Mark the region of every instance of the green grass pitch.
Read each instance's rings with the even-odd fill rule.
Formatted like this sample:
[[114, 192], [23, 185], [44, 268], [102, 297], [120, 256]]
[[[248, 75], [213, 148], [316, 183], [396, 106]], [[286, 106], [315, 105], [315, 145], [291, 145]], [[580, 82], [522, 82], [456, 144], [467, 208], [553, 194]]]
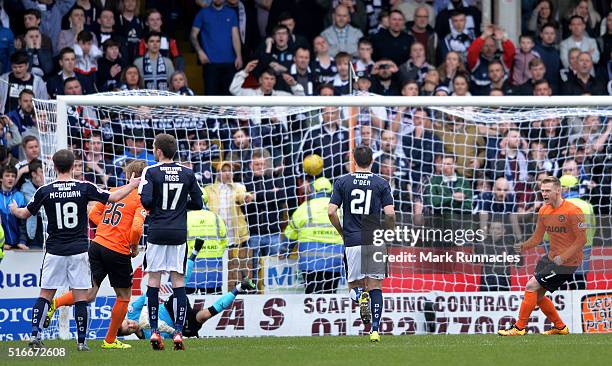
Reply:
[[[103, 350], [99, 348], [102, 341], [88, 342], [93, 351], [86, 353], [77, 352], [74, 341], [46, 341], [47, 347], [65, 347], [67, 356], [59, 358], [8, 358], [9, 347], [26, 347], [26, 342], [0, 342], [0, 365], [51, 365], [56, 366], [79, 365], [109, 365], [113, 366], [134, 365], [157, 366], [210, 365], [220, 366], [227, 365], [373, 365], [381, 366], [388, 365], [494, 365], [609, 365], [612, 358], [612, 334], [602, 335], [590, 335], [546, 336], [533, 334], [523, 337], [504, 338], [494, 335], [441, 335], [407, 336], [383, 336], [381, 343], [369, 344], [367, 337], [287, 337], [186, 339], [187, 351], [177, 352], [167, 348], [163, 351], [152, 351], [147, 341], [131, 341], [132, 350]], [[166, 347], [172, 344], [167, 341]]]

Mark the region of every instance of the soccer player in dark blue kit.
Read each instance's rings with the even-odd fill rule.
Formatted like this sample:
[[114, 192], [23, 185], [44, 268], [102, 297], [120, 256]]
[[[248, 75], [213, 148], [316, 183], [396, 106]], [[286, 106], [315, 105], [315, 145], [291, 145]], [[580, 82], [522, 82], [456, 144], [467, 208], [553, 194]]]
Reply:
[[[331, 222], [337, 230], [343, 237], [348, 268], [347, 278], [349, 285], [351, 298], [359, 304], [361, 318], [364, 324], [373, 323], [369, 337], [371, 342], [380, 342], [379, 327], [383, 306], [381, 283], [386, 274], [386, 264], [375, 260], [374, 252], [382, 250], [369, 243], [363, 243], [364, 233], [368, 226], [367, 221], [377, 226], [381, 223], [381, 212], [384, 212], [384, 224], [387, 229], [392, 229], [395, 225], [395, 215], [393, 198], [389, 184], [385, 179], [372, 173], [373, 153], [371, 149], [363, 144], [355, 148], [353, 155], [356, 166], [355, 172], [341, 177], [334, 182], [333, 192], [328, 209], [328, 214]], [[341, 225], [337, 210], [343, 206], [343, 222]]]
[[184, 275], [186, 270], [187, 254], [187, 210], [199, 210], [203, 208], [202, 193], [192, 170], [173, 161], [177, 148], [177, 140], [169, 134], [159, 134], [155, 138], [153, 145], [153, 152], [158, 163], [145, 168], [139, 190], [143, 207], [149, 211], [149, 224], [146, 247], [143, 265], [148, 274], [147, 302], [151, 332], [150, 342], [154, 350], [164, 349], [163, 340], [158, 329], [159, 290], [162, 272], [170, 273], [174, 297], [174, 328], [173, 341], [175, 350], [184, 350], [182, 334], [187, 308], [187, 296], [185, 290]]
[[52, 158], [58, 176], [55, 181], [39, 187], [32, 199], [25, 208], [18, 208], [14, 200], [10, 206], [11, 213], [22, 220], [37, 214], [43, 206], [48, 219], [46, 249], [41, 269], [40, 294], [33, 308], [32, 317], [32, 336], [28, 346], [32, 348], [44, 348], [41, 338], [41, 328], [54, 295], [58, 288], [71, 287], [74, 297], [74, 314], [77, 327], [78, 351], [90, 351], [85, 342], [88, 320], [87, 300], [88, 291], [92, 286], [88, 254], [89, 247], [87, 206], [90, 201], [109, 202], [116, 202], [124, 198], [139, 185], [141, 179], [132, 177], [127, 185], [111, 193], [100, 189], [90, 182], [73, 180], [72, 173], [75, 157], [70, 150], [63, 149], [56, 152]]

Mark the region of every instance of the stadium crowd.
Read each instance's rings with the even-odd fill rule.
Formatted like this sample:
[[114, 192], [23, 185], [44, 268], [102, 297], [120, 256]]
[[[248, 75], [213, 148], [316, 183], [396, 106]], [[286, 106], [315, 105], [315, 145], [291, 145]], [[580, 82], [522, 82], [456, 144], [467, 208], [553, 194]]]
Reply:
[[[44, 219], [39, 215], [22, 222], [9, 213], [8, 206], [14, 199], [22, 208], [45, 179], [33, 99], [52, 99], [59, 95], [149, 89], [191, 95], [183, 47], [188, 40], [202, 67], [205, 95], [347, 95], [366, 92], [389, 96], [506, 95], [612, 95], [612, 13], [609, 1], [576, 1], [534, 0], [522, 2], [522, 33], [516, 45], [500, 26], [483, 23], [481, 11], [471, 0], [194, 0], [199, 8], [188, 35], [181, 33], [180, 22], [185, 16], [174, 2], [129, 0], [2, 0], [0, 14], [0, 114], [0, 153], [2, 192], [1, 215], [6, 249], [42, 248]], [[598, 213], [609, 214], [612, 179], [612, 123], [597, 115], [567, 118], [549, 117], [522, 124], [510, 123], [486, 125], [424, 109], [398, 108], [361, 108], [355, 130], [356, 142], [371, 146], [375, 152], [374, 171], [391, 181], [398, 212], [406, 214], [441, 213], [489, 213], [491, 217], [481, 225], [496, 232], [500, 213], [534, 213], [542, 203], [536, 192], [538, 178], [545, 174], [575, 177], [566, 187], [566, 194], [590, 202]], [[306, 155], [317, 154], [324, 158], [323, 176], [332, 180], [348, 171], [349, 135], [346, 109], [326, 108], [317, 113], [267, 118], [218, 118], [206, 120], [201, 127], [179, 134], [181, 161], [192, 166], [208, 192], [210, 210], [216, 211], [226, 222], [229, 246], [237, 249], [230, 262], [234, 269], [254, 268], [248, 258], [288, 251], [294, 245], [281, 234], [305, 195], [329, 195], [328, 185], [312, 186], [303, 177], [300, 163]], [[78, 156], [75, 176], [108, 188], [125, 183], [121, 167], [134, 158], [154, 163], [151, 143], [155, 130], [124, 126], [121, 115], [102, 116], [91, 108], [69, 109], [70, 141]], [[517, 240], [525, 235], [513, 221], [511, 231]]]

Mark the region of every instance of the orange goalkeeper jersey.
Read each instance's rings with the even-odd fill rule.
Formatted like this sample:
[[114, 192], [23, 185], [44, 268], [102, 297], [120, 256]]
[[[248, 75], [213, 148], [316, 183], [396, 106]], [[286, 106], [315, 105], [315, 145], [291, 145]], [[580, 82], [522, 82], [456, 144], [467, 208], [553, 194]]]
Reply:
[[541, 243], [545, 233], [548, 233], [550, 240], [550, 246], [549, 257], [552, 261], [556, 256], [561, 256], [564, 266], [580, 266], [583, 258], [583, 248], [587, 240], [586, 235], [587, 226], [583, 212], [580, 208], [567, 200], [563, 200], [563, 202], [557, 209], [548, 203], [542, 206], [538, 213], [538, 220], [534, 235], [522, 246], [526, 249], [534, 247]]
[[[123, 254], [130, 255], [131, 251], [131, 245], [137, 245], [142, 234], [144, 221], [146, 216], [146, 211], [142, 206], [137, 189], [133, 189], [127, 197], [117, 202], [104, 204], [97, 202], [89, 214], [89, 218], [97, 227], [94, 241], [116, 252]], [[118, 189], [114, 188], [111, 191]]]

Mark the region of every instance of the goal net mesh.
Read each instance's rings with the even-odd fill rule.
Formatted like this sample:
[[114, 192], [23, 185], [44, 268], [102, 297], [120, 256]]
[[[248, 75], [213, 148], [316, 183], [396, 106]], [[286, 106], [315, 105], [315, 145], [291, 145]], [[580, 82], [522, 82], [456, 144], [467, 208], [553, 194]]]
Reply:
[[[220, 216], [227, 229], [227, 240], [215, 245], [205, 245], [196, 259], [193, 273], [186, 286], [199, 293], [214, 294], [230, 289], [246, 274], [256, 280], [259, 293], [348, 293], [342, 246], [327, 218], [327, 212], [314, 202], [331, 194], [327, 184], [317, 178], [325, 177], [331, 182], [354, 169], [350, 151], [363, 143], [374, 150], [373, 170], [391, 183], [398, 225], [407, 227], [456, 228], [482, 230], [484, 241], [465, 239], [460, 243], [433, 243], [427, 252], [437, 254], [441, 247], [457, 245], [464, 254], [514, 255], [513, 243], [527, 239], [533, 232], [537, 211], [542, 204], [538, 180], [550, 174], [562, 178], [564, 197], [583, 202], [586, 210], [591, 210], [583, 263], [568, 286], [572, 289], [610, 289], [612, 259], [610, 213], [612, 150], [609, 144], [611, 107], [429, 107], [267, 107], [95, 106], [68, 106], [68, 131], [58, 131], [57, 101], [34, 101], [47, 177], [53, 179], [51, 155], [64, 143], [77, 154], [74, 176], [108, 188], [126, 183], [122, 168], [133, 159], [146, 159], [153, 165], [152, 143], [156, 133], [172, 133], [178, 140], [177, 160], [193, 169], [208, 194], [208, 208]], [[475, 263], [444, 267], [388, 261], [384, 293], [521, 290], [547, 248], [542, 245], [521, 255], [518, 263]], [[303, 159], [314, 153], [323, 159], [323, 171], [315, 177], [305, 172]], [[389, 255], [422, 251], [396, 241], [386, 249]], [[173, 94], [142, 90], [112, 94], [162, 97]], [[135, 294], [140, 294], [142, 270], [135, 264]]]

